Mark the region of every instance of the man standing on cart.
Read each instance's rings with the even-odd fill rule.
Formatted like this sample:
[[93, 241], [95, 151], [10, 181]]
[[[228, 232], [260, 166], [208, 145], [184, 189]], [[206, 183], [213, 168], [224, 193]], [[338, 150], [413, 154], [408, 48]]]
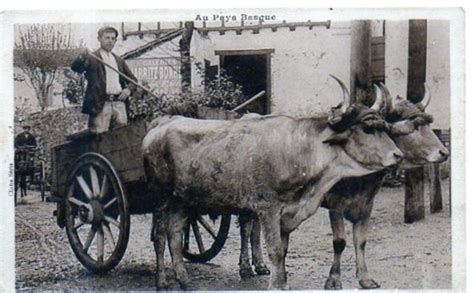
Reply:
[[71, 66], [72, 70], [79, 73], [84, 73], [87, 81], [87, 86], [83, 104], [82, 112], [89, 115], [88, 127], [91, 132], [100, 133], [108, 131], [109, 129], [127, 124], [127, 114], [125, 102], [135, 88], [135, 85], [122, 76], [122, 74], [132, 80], [137, 80], [123, 59], [111, 52], [118, 38], [118, 31], [112, 27], [108, 26], [101, 28], [98, 32], [98, 38], [100, 45], [99, 49], [91, 53], [87, 52], [80, 55], [74, 60]]

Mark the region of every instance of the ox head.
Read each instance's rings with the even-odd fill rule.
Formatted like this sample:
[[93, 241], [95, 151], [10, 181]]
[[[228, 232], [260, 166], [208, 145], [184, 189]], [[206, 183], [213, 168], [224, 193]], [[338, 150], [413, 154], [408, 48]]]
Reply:
[[[433, 122], [432, 116], [424, 112], [431, 99], [430, 91], [425, 85], [425, 95], [422, 101], [416, 104], [410, 101], [397, 96], [394, 100], [385, 85], [381, 84], [381, 90], [383, 94], [385, 102], [384, 109], [385, 117], [390, 126], [389, 134], [403, 153], [405, 159], [403, 163], [404, 167], [411, 167], [428, 163], [437, 163], [445, 161], [449, 157], [449, 152], [442, 144], [438, 138], [431, 129], [429, 124]], [[381, 91], [377, 86], [377, 91]]]
[[380, 170], [401, 162], [403, 155], [387, 134], [388, 126], [386, 122], [379, 113], [382, 103], [383, 98], [381, 94], [377, 95], [376, 103], [370, 108], [360, 103], [350, 103], [349, 92], [343, 82], [331, 75], [341, 86], [343, 94], [343, 101], [337, 106], [333, 108], [328, 120], [329, 127], [333, 130], [332, 134], [322, 142], [340, 146], [344, 149], [345, 153], [360, 165], [366, 169], [373, 170]]

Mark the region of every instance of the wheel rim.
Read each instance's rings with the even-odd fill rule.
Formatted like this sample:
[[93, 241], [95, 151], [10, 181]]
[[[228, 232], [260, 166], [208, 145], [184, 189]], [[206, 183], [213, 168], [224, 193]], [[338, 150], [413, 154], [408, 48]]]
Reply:
[[193, 262], [207, 262], [216, 256], [220, 251], [225, 243], [229, 229], [231, 220], [231, 215], [229, 214], [215, 216], [206, 214], [207, 215], [193, 214], [189, 218], [184, 230], [183, 237], [183, 254], [185, 258]]
[[87, 268], [95, 272], [107, 271], [115, 266], [123, 256], [128, 241], [130, 221], [126, 199], [118, 176], [108, 161], [102, 156], [95, 154], [88, 154], [80, 158], [69, 178], [69, 187], [65, 202], [66, 210], [66, 229], [71, 246], [79, 261]]

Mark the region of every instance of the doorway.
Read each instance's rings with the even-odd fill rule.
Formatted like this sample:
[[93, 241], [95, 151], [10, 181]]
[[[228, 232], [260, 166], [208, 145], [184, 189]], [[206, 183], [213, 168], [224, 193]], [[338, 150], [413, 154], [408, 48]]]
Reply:
[[271, 79], [270, 63], [271, 55], [274, 51], [273, 49], [268, 49], [264, 50], [227, 51], [216, 51], [216, 54], [220, 56], [220, 67], [230, 79], [233, 82], [242, 86], [242, 91], [246, 101], [264, 90], [265, 94], [245, 107], [242, 111], [247, 112], [256, 113], [264, 115], [270, 113]]

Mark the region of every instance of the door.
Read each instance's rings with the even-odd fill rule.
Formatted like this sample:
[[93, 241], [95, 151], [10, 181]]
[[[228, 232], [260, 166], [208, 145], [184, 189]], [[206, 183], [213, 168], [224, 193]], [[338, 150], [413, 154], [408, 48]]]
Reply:
[[265, 94], [241, 110], [244, 112], [249, 112], [262, 114], [269, 114], [270, 110], [269, 104], [270, 90], [270, 53], [268, 52], [263, 53], [250, 51], [235, 51], [229, 52], [221, 51], [220, 66], [221, 70], [229, 77], [231, 81], [242, 86], [242, 90], [246, 101], [264, 90]]

